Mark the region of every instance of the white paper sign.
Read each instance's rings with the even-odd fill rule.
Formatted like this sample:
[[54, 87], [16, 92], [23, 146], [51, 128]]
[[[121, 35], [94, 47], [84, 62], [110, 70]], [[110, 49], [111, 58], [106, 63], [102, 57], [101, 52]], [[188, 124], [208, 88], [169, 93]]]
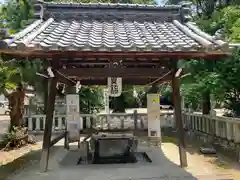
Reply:
[[117, 97], [121, 95], [122, 91], [122, 78], [116, 77], [108, 77], [108, 84], [109, 96], [113, 97]]

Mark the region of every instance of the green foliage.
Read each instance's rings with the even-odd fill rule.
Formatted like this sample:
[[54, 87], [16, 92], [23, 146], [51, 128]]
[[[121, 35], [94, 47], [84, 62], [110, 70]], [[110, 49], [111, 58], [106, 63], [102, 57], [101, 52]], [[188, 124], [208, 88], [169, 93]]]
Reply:
[[224, 101], [225, 107], [226, 108], [232, 111], [232, 115], [240, 117], [240, 78], [239, 80], [240, 72], [240, 50], [237, 50], [233, 52], [232, 56], [231, 56], [227, 58], [223, 61], [219, 61], [217, 64], [216, 72], [217, 72], [219, 77], [219, 81], [216, 86], [220, 89], [221, 89], [222, 96], [224, 97]]
[[3, 150], [6, 151], [10, 150], [14, 148], [18, 148], [23, 146], [27, 144], [28, 143], [33, 144], [37, 143], [28, 135], [27, 130], [27, 128], [23, 127], [14, 127], [8, 131], [9, 132], [5, 134], [3, 138], [3, 141], [5, 145], [5, 149], [4, 147]]
[[7, 28], [10, 28], [10, 32], [13, 33], [17, 31], [26, 25], [28, 21], [31, 17], [33, 13], [32, 14], [32, 9], [31, 0], [10, 0], [5, 4], [7, 5], [3, 5], [1, 9], [1, 13], [0, 18], [1, 22], [5, 21], [5, 23], [1, 25]]
[[88, 113], [99, 112], [99, 111], [103, 106], [103, 89], [100, 87], [94, 86], [90, 86], [92, 87], [82, 87], [79, 92], [80, 98], [80, 112], [83, 113]]
[[18, 69], [12, 68], [6, 63], [5, 63], [2, 61], [0, 61], [0, 80], [1, 88], [0, 93], [3, 93], [5, 88], [8, 89], [14, 89], [16, 88], [14, 80], [15, 80], [17, 76], [18, 78], [19, 71], [18, 73]]
[[240, 42], [240, 7], [238, 6], [228, 6], [228, 7], [214, 11], [210, 18], [207, 18], [203, 16], [200, 18], [196, 20], [197, 24], [205, 31], [210, 34], [214, 35], [217, 30], [222, 29], [223, 31], [224, 36], [226, 36], [226, 40], [228, 41], [235, 42]]
[[[197, 108], [198, 105], [203, 102], [204, 98], [203, 94], [210, 93], [212, 98], [216, 100], [221, 102], [225, 102], [227, 108], [234, 111], [234, 114], [240, 114], [235, 111], [240, 108], [236, 94], [234, 97], [232, 92], [238, 94], [239, 90], [238, 87], [240, 82], [238, 80], [239, 72], [239, 58], [238, 56], [239, 52], [234, 52], [232, 57], [221, 59], [215, 61], [197, 60], [185, 61], [181, 63], [190, 75], [183, 78], [182, 83], [181, 89], [183, 96], [184, 94], [186, 104], [192, 106], [192, 108]], [[197, 0], [199, 1], [191, 1], [196, 5], [200, 6], [199, 11], [195, 18], [195, 21], [201, 29], [210, 34], [214, 36], [217, 31], [221, 30], [221, 37], [225, 38], [226, 41], [236, 42], [240, 42], [240, 10], [239, 6], [232, 4], [237, 3], [233, 1], [226, 3], [226, 2], [218, 4], [213, 1]], [[215, 7], [214, 9], [211, 7]]]
[[[39, 84], [39, 77], [36, 76], [36, 72], [37, 72], [41, 69], [41, 65], [37, 60], [33, 63], [28, 61], [24, 59], [19, 59], [15, 60], [11, 60], [9, 63], [1, 61], [0, 64], [0, 83], [7, 89], [15, 89], [15, 84], [21, 82], [34, 86]], [[31, 0], [9, 0], [6, 4], [1, 6], [0, 21], [0, 27], [2, 28], [6, 28], [8, 29], [10, 33], [14, 33], [18, 31], [25, 26], [32, 15], [32, 9]], [[5, 60], [5, 56], [2, 58]]]

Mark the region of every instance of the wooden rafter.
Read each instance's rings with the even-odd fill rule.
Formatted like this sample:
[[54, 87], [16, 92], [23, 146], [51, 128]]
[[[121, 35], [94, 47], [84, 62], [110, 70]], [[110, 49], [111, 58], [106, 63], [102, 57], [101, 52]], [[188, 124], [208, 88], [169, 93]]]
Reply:
[[69, 77], [88, 78], [96, 78], [103, 77], [101, 78], [108, 77], [124, 77], [122, 78], [129, 77], [134, 77], [138, 78], [143, 77], [147, 78], [148, 77], [157, 78], [163, 75], [168, 72], [168, 70], [160, 68], [70, 68], [65, 69], [62, 69], [58, 71]]
[[[161, 83], [165, 81], [170, 81], [171, 79], [171, 75], [168, 75], [162, 79], [158, 80], [158, 78], [123, 78], [122, 80], [122, 84], [127, 85], [146, 85], [151, 83], [155, 81], [156, 81], [156, 85], [157, 84]], [[81, 85], [107, 85], [107, 78], [103, 78], [105, 79], [79, 79]], [[73, 83], [65, 78], [62, 78], [58, 81], [60, 82], [71, 86]]]

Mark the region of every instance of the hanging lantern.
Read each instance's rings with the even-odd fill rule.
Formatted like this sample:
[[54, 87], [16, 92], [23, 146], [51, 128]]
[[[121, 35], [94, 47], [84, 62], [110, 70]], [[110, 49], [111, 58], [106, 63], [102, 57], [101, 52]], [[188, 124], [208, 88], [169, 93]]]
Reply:
[[108, 77], [108, 86], [109, 96], [113, 97], [117, 97], [121, 95], [122, 91], [122, 78], [116, 77]]

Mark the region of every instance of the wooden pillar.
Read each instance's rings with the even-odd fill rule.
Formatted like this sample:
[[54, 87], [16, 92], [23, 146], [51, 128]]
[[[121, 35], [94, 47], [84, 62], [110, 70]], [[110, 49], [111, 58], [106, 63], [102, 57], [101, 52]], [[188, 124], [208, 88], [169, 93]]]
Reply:
[[55, 77], [51, 78], [49, 78], [49, 93], [48, 97], [46, 113], [46, 117], [44, 133], [43, 141], [41, 158], [40, 162], [40, 166], [41, 172], [46, 172], [48, 168], [48, 164], [50, 147], [52, 131], [53, 120], [53, 116], [55, 104], [56, 95], [57, 91], [56, 84], [57, 86], [57, 78]]
[[43, 79], [44, 94], [44, 114], [46, 115], [47, 110], [48, 98], [48, 93], [49, 89], [48, 84], [48, 79], [46, 78]]
[[180, 81], [179, 77], [176, 77], [177, 68], [175, 68], [173, 72], [172, 83], [173, 97], [174, 107], [175, 117], [177, 132], [179, 140], [178, 143], [179, 143], [179, 147], [180, 165], [182, 167], [187, 167], [187, 159], [185, 146], [184, 133], [182, 118], [181, 104], [180, 89]]

